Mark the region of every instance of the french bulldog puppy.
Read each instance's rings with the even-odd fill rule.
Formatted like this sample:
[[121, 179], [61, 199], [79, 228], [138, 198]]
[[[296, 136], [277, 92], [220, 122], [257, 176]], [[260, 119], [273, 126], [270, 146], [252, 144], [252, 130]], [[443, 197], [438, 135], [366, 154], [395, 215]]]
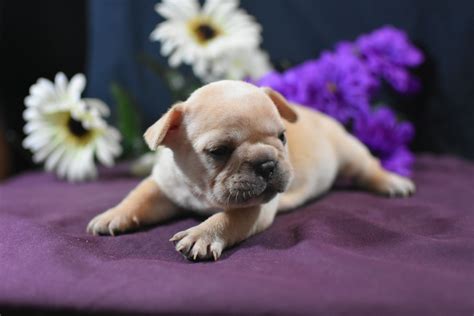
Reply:
[[145, 132], [144, 138], [152, 151], [160, 147], [152, 175], [144, 180], [119, 204], [92, 219], [86, 230], [95, 235], [113, 235], [136, 229], [145, 225], [156, 224], [169, 219], [185, 210], [190, 210], [209, 217], [198, 225], [177, 233], [171, 239], [177, 250], [189, 259], [218, 259], [225, 248], [229, 247], [269, 227], [277, 213], [293, 209], [329, 190], [337, 176], [353, 179], [357, 185], [373, 192], [391, 196], [408, 196], [414, 192], [415, 187], [412, 181], [383, 169], [377, 159], [372, 156], [365, 146], [347, 132], [338, 122], [323, 114], [298, 105], [287, 102], [283, 96], [269, 88], [260, 88], [245, 82], [225, 80], [206, 85], [194, 92], [186, 101], [176, 104]]

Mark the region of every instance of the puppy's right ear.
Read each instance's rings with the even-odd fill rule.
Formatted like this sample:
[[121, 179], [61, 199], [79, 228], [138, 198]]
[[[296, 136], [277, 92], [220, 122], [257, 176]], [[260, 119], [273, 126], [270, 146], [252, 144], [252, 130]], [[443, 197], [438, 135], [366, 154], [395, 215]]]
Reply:
[[151, 150], [156, 150], [159, 145], [163, 143], [167, 135], [177, 130], [181, 124], [183, 112], [182, 106], [181, 102], [173, 106], [156, 122], [148, 128], [144, 135], [144, 139]]

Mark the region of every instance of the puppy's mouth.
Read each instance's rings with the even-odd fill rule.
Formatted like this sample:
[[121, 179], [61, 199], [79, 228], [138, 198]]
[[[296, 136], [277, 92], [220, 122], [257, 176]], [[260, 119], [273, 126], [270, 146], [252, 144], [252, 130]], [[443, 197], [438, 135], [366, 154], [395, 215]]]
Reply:
[[291, 173], [285, 169], [278, 168], [270, 175], [264, 176], [260, 174], [255, 174], [252, 169], [251, 172], [246, 172], [236, 173], [229, 177], [224, 181], [219, 181], [215, 193], [214, 198], [218, 205], [225, 208], [253, 206], [266, 203], [273, 199], [279, 193], [284, 192], [287, 188], [291, 177]]
[[275, 197], [275, 195], [281, 190], [278, 190], [270, 184], [266, 184], [258, 188], [244, 189], [233, 190], [229, 192], [228, 201], [227, 205], [249, 206], [268, 202]]

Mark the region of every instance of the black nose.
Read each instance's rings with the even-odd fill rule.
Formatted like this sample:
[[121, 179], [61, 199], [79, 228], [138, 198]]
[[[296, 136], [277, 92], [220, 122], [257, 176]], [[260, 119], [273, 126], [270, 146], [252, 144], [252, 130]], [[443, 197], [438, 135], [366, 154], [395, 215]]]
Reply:
[[255, 165], [255, 169], [256, 173], [266, 179], [268, 179], [271, 177], [276, 166], [276, 162], [272, 160], [268, 160], [263, 162], [258, 163]]

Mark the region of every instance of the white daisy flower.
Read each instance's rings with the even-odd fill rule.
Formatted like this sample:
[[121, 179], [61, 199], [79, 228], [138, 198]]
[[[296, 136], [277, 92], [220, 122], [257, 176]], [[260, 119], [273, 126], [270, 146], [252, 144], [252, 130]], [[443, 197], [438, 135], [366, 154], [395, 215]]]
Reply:
[[35, 163], [44, 162], [44, 166], [47, 171], [53, 171], [61, 178], [65, 178], [70, 181], [80, 181], [95, 178], [97, 173], [94, 157], [107, 166], [113, 165], [115, 159], [121, 152], [119, 131], [107, 125], [103, 117], [109, 116], [109, 109], [103, 102], [97, 99], [80, 99], [86, 80], [82, 74], [75, 75], [69, 82], [63, 73], [57, 73], [54, 83], [46, 79], [41, 78], [30, 89], [30, 95], [25, 98], [26, 109], [23, 114], [26, 124], [23, 131], [28, 135], [23, 142], [23, 146], [34, 153], [33, 158]]
[[258, 49], [246, 49], [229, 52], [218, 58], [213, 62], [207, 75], [203, 79], [208, 82], [217, 80], [226, 79], [239, 80], [248, 78], [255, 79], [259, 79], [267, 73], [273, 70], [273, 68], [269, 60], [268, 54], [265, 51]]
[[259, 24], [255, 22], [254, 18], [238, 7], [239, 0], [207, 0], [202, 8], [197, 0], [164, 0], [155, 7], [158, 13], [163, 16], [166, 20], [158, 25], [151, 35], [151, 40], [157, 40], [161, 42], [161, 54], [169, 57], [170, 66], [176, 67], [183, 63], [193, 66], [194, 73], [201, 78], [207, 75], [212, 61], [229, 51], [255, 48], [260, 44], [261, 38], [260, 34], [261, 28]]

